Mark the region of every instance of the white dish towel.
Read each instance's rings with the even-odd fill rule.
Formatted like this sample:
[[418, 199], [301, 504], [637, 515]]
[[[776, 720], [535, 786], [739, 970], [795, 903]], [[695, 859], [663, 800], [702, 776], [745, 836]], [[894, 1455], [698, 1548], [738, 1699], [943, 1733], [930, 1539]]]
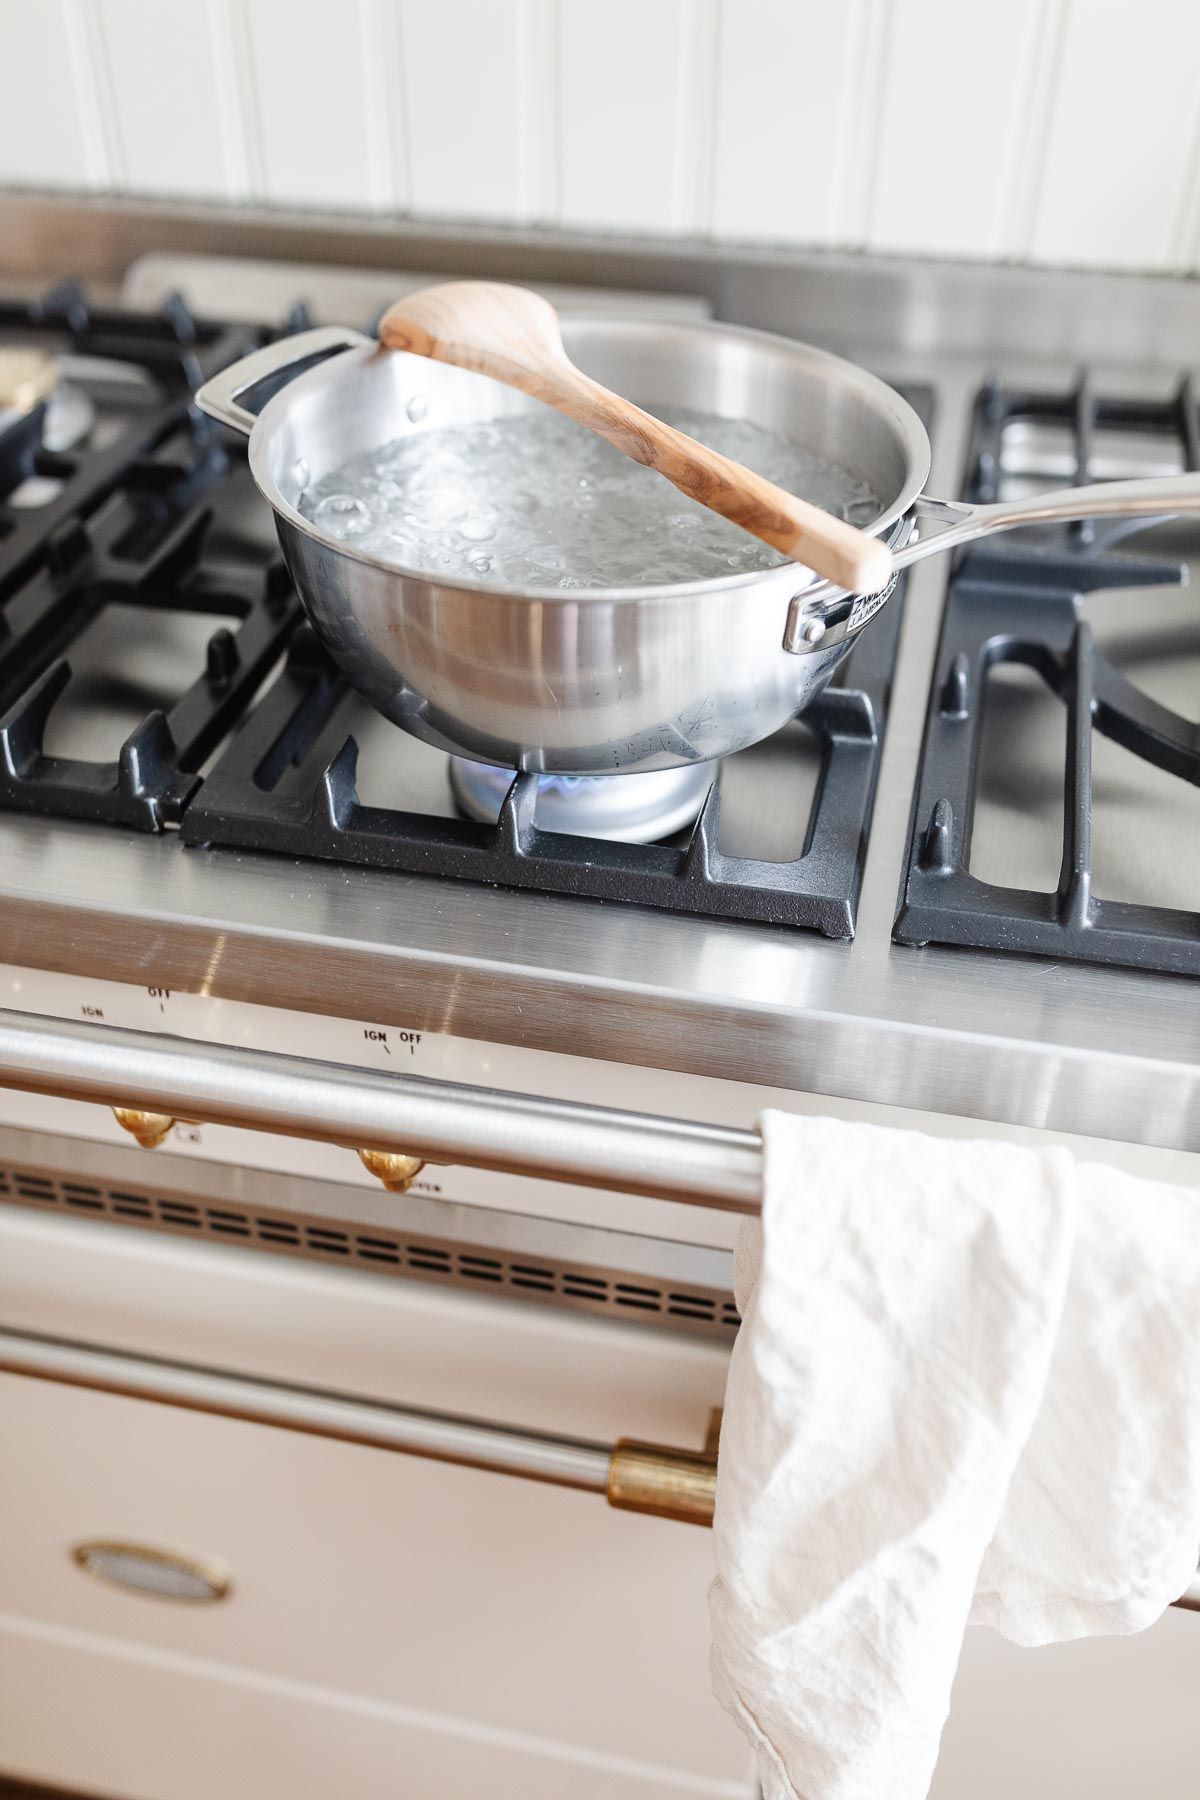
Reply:
[[1076, 1163], [1066, 1151], [928, 1138], [916, 1133], [775, 1112], [764, 1114], [765, 1175], [762, 1219], [748, 1222], [737, 1251], [737, 1295], [744, 1321], [733, 1354], [720, 1447], [712, 1604], [714, 1689], [756, 1745], [765, 1800], [923, 1800], [931, 1780], [965, 1625], [983, 1621], [1023, 1645], [1145, 1628], [1191, 1581], [1200, 1548], [1200, 1194]]

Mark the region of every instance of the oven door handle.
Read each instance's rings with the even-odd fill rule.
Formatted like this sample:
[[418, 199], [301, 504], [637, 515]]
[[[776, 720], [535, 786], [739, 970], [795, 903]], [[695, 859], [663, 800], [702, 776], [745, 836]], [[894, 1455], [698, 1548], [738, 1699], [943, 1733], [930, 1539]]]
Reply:
[[711, 1414], [706, 1444], [694, 1451], [622, 1438], [612, 1445], [529, 1430], [289, 1383], [260, 1379], [176, 1360], [129, 1353], [36, 1333], [0, 1329], [0, 1372], [198, 1412], [604, 1495], [612, 1507], [698, 1524], [712, 1523], [720, 1413]]
[[[251, 1129], [395, 1156], [480, 1168], [749, 1213], [759, 1210], [762, 1188], [762, 1142], [757, 1132], [487, 1089], [416, 1076], [393, 1074], [237, 1047], [0, 1011], [0, 1086], [101, 1104], [166, 1124], [177, 1118]], [[151, 1129], [142, 1141], [157, 1141]]]
[[[622, 1438], [610, 1445], [393, 1404], [300, 1385], [250, 1378], [226, 1371], [30, 1333], [0, 1330], [0, 1371], [486, 1471], [604, 1495], [614, 1508], [703, 1525], [713, 1521], [721, 1412], [710, 1414], [706, 1442], [698, 1451]], [[1173, 1604], [1200, 1612], [1200, 1575]]]

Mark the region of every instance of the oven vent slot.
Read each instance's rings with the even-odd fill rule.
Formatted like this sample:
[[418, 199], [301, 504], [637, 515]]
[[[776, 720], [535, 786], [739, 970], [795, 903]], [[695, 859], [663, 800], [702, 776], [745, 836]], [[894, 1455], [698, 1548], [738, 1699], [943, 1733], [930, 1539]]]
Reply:
[[565, 1263], [516, 1260], [483, 1246], [375, 1229], [361, 1232], [340, 1221], [296, 1213], [253, 1211], [134, 1188], [116, 1188], [42, 1171], [0, 1167], [0, 1195], [9, 1201], [232, 1244], [458, 1288], [466, 1288], [569, 1309], [729, 1337], [740, 1323], [732, 1297], [715, 1289], [668, 1289], [618, 1271]]

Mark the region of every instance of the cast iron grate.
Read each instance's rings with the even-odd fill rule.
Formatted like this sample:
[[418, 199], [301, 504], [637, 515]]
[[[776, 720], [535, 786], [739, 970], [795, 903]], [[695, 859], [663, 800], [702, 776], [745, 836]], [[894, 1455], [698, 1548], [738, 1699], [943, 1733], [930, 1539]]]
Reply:
[[[356, 792], [358, 745], [351, 734], [327, 760], [319, 742], [354, 695], [306, 626], [295, 637], [284, 670], [215, 765], [182, 819], [184, 841], [275, 852], [385, 869], [817, 929], [834, 938], [852, 937], [902, 606], [898, 594], [855, 648], [846, 684], [826, 691], [804, 714], [804, 724], [820, 743], [821, 767], [801, 857], [783, 863], [731, 856], [718, 849], [720, 791], [713, 785], [696, 825], [683, 841], [635, 844], [544, 831], [535, 822], [537, 776], [520, 774], [509, 788], [496, 825], [365, 805]], [[302, 792], [284, 797], [274, 791], [284, 771], [298, 770]]]
[[[966, 554], [950, 583], [914, 805], [907, 871], [895, 931], [897, 942], [920, 945], [932, 942], [1200, 975], [1200, 913], [1100, 898], [1093, 889], [1093, 729], [1184, 782], [1200, 785], [1200, 726], [1147, 696], [1098, 649], [1081, 609], [1086, 596], [1099, 590], [1181, 584], [1186, 572], [1176, 560], [1113, 553], [1113, 543], [1143, 522], [1121, 522], [1095, 533], [1075, 526], [1032, 532]], [[1134, 473], [1196, 471], [1200, 466], [1200, 419], [1190, 378], [1165, 400], [1098, 399], [1086, 378], [1068, 395], [1030, 394], [989, 382], [977, 401], [966, 485], [969, 499], [993, 500], [1024, 479], [1050, 486]], [[1053, 893], [986, 883], [968, 872], [982, 745], [985, 685], [990, 671], [1007, 662], [1031, 667], [1067, 706], [1067, 740], [1061, 870]], [[1027, 458], [1004, 451], [1004, 432], [1014, 419], [1052, 422], [1059, 430]], [[1129, 463], [1120, 456], [1123, 432], [1136, 447]]]
[[[1051, 392], [1009, 386], [993, 375], [984, 383], [974, 402], [964, 484], [964, 499], [985, 504], [1031, 492], [1141, 476], [1167, 476], [1200, 470], [1200, 408], [1194, 378], [1186, 374], [1166, 397], [1105, 395], [1097, 392], [1092, 376], [1086, 370], [1068, 391]], [[1146, 525], [1144, 520], [1080, 520], [1056, 526], [1035, 526], [996, 540], [992, 547], [1001, 551], [1033, 541], [1044, 547], [1106, 549]]]
[[[43, 407], [0, 435], [0, 806], [155, 830], [177, 821], [197, 784], [199, 767], [229, 731], [286, 641], [299, 613], [279, 554], [207, 552], [207, 539], [231, 476], [231, 459], [217, 432], [192, 406], [193, 385], [263, 340], [259, 330], [196, 321], [181, 300], [172, 300], [156, 315], [90, 308], [80, 287], [68, 282], [28, 307], [0, 302], [0, 337], [41, 344], [68, 357], [68, 378], [87, 389], [90, 361], [130, 367], [145, 378], [127, 392], [101, 380], [93, 426], [66, 452], [42, 448]], [[105, 608], [118, 605], [149, 611], [186, 611], [236, 621], [236, 630], [218, 624], [207, 641], [203, 664], [174, 706], [149, 709], [110, 762], [44, 754], [46, 724], [72, 681], [70, 653]], [[20, 505], [21, 490], [32, 478], [47, 487], [45, 503]]]
[[[48, 452], [41, 446], [42, 407], [0, 434], [0, 602], [42, 556], [47, 540], [68, 525], [87, 520], [133, 464], [154, 454], [189, 415], [193, 391], [205, 378], [264, 341], [256, 328], [197, 320], [179, 297], [170, 298], [156, 314], [92, 306], [79, 283], [65, 280], [33, 303], [0, 300], [0, 341], [34, 345], [54, 354], [135, 368], [148, 378], [149, 400], [111, 416], [99, 438], [64, 452]], [[57, 495], [47, 505], [26, 511], [11, 504], [12, 491], [32, 474], [60, 483]], [[288, 330], [303, 322], [298, 313], [285, 324]], [[208, 431], [207, 423], [196, 419], [196, 431]]]

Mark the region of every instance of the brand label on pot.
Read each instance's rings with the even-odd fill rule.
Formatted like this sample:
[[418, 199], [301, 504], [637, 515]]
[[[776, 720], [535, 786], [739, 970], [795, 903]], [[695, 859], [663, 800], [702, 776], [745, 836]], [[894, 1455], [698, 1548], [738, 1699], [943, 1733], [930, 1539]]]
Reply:
[[896, 587], [899, 577], [898, 572], [890, 580], [884, 588], [873, 594], [858, 596], [853, 603], [847, 626], [847, 632], [851, 633], [861, 628], [882, 608]]

